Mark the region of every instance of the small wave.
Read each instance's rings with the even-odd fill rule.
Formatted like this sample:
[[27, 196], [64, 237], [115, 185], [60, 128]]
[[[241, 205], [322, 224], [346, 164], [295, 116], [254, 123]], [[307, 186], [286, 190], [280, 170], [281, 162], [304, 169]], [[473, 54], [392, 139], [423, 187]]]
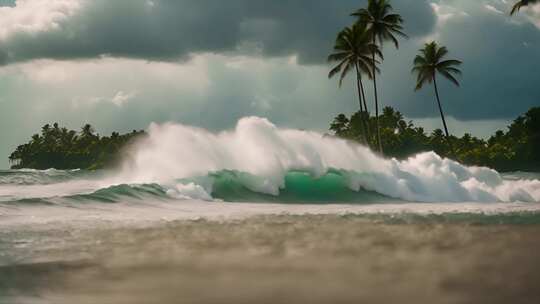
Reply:
[[113, 203], [122, 201], [126, 199], [133, 199], [137, 200], [150, 199], [164, 199], [168, 198], [166, 190], [158, 184], [153, 184], [131, 185], [123, 184], [121, 185], [117, 185], [101, 189], [89, 194], [83, 194], [68, 196], [67, 198], [78, 202], [85, 201], [95, 201], [109, 203]]
[[157, 200], [166, 200], [172, 198], [166, 194], [168, 190], [157, 184], [143, 184], [139, 185], [129, 184], [120, 184], [84, 193], [69, 195], [57, 196], [31, 197], [13, 198], [3, 200], [2, 204], [6, 205], [64, 205], [96, 202], [103, 203], [114, 203], [130, 201]]
[[79, 177], [92, 174], [89, 172], [78, 169], [70, 170], [63, 170], [49, 169], [45, 170], [25, 169], [19, 169], [17, 170], [0, 170], [0, 185], [26, 185], [49, 184], [63, 182]]

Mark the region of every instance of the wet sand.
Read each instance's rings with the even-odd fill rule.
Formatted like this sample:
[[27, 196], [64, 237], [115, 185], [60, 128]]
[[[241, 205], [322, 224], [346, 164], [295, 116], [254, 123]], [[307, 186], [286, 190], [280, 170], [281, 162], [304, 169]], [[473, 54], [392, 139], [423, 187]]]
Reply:
[[[472, 221], [439, 222], [435, 221], [391, 222], [382, 218], [359, 216], [317, 215], [267, 215], [235, 220], [186, 220], [141, 227], [128, 227], [80, 229], [19, 230], [16, 236], [0, 231], [1, 260], [5, 266], [0, 267], [0, 303], [116, 303], [413, 303], [540, 303], [540, 225], [485, 224]], [[26, 245], [24, 239], [40, 240]]]

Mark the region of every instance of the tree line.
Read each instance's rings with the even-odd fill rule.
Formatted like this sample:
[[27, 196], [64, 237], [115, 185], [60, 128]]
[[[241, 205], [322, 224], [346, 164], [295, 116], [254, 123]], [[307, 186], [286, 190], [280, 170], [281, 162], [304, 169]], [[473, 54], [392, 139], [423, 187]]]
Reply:
[[79, 132], [62, 127], [55, 123], [53, 125], [47, 124], [42, 127], [40, 134], [34, 134], [28, 143], [18, 146], [14, 152], [9, 156], [9, 160], [12, 165], [12, 169], [28, 168], [39, 169], [47, 169], [51, 168], [60, 169], [97, 169], [112, 165], [119, 157], [120, 151], [136, 138], [145, 135], [145, 131], [137, 131], [133, 130], [131, 133], [121, 134], [114, 132], [109, 136], [101, 136], [95, 132], [94, 128], [89, 124], [84, 125]]
[[[382, 143], [385, 148], [385, 156], [403, 159], [422, 152], [435, 151], [439, 156], [450, 158], [470, 166], [486, 166], [501, 171], [540, 171], [540, 107], [533, 108], [513, 121], [508, 127], [506, 131], [498, 131], [486, 140], [475, 137], [470, 134], [464, 134], [461, 138], [452, 135], [448, 136], [440, 129], [434, 130], [431, 134], [427, 134], [423, 128], [414, 125], [412, 121], [405, 121], [402, 113], [390, 107], [385, 107], [379, 119]], [[342, 113], [336, 116], [331, 124], [330, 129], [334, 135], [348, 140], [359, 141], [363, 139], [363, 132], [366, 121], [368, 126], [372, 128], [376, 126], [376, 117], [369, 117], [367, 121], [360, 111], [348, 117]]]

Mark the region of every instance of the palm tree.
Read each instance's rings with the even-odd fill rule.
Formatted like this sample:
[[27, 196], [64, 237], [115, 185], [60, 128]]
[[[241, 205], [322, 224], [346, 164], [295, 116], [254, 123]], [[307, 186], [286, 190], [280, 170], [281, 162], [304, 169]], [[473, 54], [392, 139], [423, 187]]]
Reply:
[[440, 113], [447, 139], [449, 134], [446, 122], [440, 101], [436, 78], [437, 73], [448, 79], [457, 86], [460, 86], [454, 75], [461, 75], [461, 71], [457, 67], [463, 63], [458, 60], [443, 60], [448, 53], [447, 47], [439, 46], [436, 42], [426, 43], [420, 51], [421, 54], [416, 56], [414, 60], [414, 66], [412, 70], [413, 73], [417, 73], [417, 84], [415, 91], [421, 89], [425, 83], [433, 83]]
[[[362, 79], [362, 73], [366, 74], [369, 78], [373, 77], [374, 68], [376, 61], [372, 56], [373, 52], [382, 56], [377, 46], [371, 42], [370, 35], [364, 26], [356, 24], [351, 27], [347, 27], [338, 34], [334, 48], [334, 53], [328, 57], [328, 62], [339, 62], [329, 73], [328, 77], [331, 78], [340, 73], [339, 86], [341, 87], [343, 81], [349, 72], [356, 71], [356, 81], [358, 92], [358, 98], [361, 113], [367, 113], [368, 111]], [[370, 136], [368, 122], [365, 121], [368, 115], [362, 115], [363, 132], [367, 144]]]
[[[391, 13], [393, 9], [388, 0], [368, 0], [368, 7], [358, 10], [351, 15], [358, 18], [357, 23], [362, 24], [366, 27], [370, 34], [373, 44], [377, 45], [377, 39], [381, 48], [384, 42], [389, 40], [393, 42], [396, 48], [400, 48], [396, 35], [406, 37], [406, 34], [402, 33], [403, 28], [401, 25], [403, 21], [402, 17], [398, 14], [393, 14]], [[377, 130], [377, 140], [380, 153], [383, 154], [382, 142], [381, 142], [379, 122], [379, 107], [376, 74], [376, 64], [374, 64], [372, 69], [375, 101], [375, 111]], [[372, 60], [375, 61], [376, 52], [372, 52]]]
[[95, 132], [94, 128], [89, 124], [85, 124], [82, 128], [81, 131], [81, 135], [84, 137], [90, 137], [94, 136], [94, 132]]
[[538, 0], [521, 0], [517, 2], [513, 7], [510, 14], [512, 15], [519, 11], [522, 7], [528, 6], [530, 4], [534, 4], [538, 2]]

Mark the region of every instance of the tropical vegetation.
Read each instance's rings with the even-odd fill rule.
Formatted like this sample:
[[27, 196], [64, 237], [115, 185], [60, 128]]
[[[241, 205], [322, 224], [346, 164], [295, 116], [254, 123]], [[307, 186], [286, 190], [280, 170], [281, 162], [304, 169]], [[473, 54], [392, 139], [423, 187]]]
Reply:
[[[508, 127], [506, 131], [499, 130], [486, 140], [475, 137], [467, 133], [460, 137], [451, 135], [447, 137], [441, 129], [437, 129], [429, 134], [421, 127], [414, 125], [412, 121], [406, 121], [402, 113], [390, 107], [385, 107], [379, 119], [386, 156], [400, 159], [404, 159], [421, 152], [434, 151], [440, 156], [453, 159], [467, 165], [486, 166], [502, 171], [540, 171], [540, 107], [531, 108], [529, 111], [515, 119]], [[361, 135], [361, 128], [358, 112], [349, 117], [343, 114], [336, 116], [331, 124], [330, 129], [335, 136], [358, 142]], [[369, 123], [373, 127], [377, 120], [370, 116]]]
[[360, 112], [360, 124], [362, 128], [362, 139], [364, 143], [369, 144], [371, 136], [369, 125], [366, 120], [368, 111], [364, 89], [362, 74], [366, 74], [368, 78], [372, 79], [374, 74], [372, 69], [377, 61], [372, 56], [373, 53], [377, 54], [382, 58], [382, 54], [377, 46], [371, 42], [371, 37], [365, 26], [356, 24], [346, 28], [338, 34], [334, 48], [335, 52], [328, 57], [328, 62], [339, 62], [329, 73], [328, 77], [331, 78], [338, 74], [340, 75], [339, 80], [339, 86], [341, 87], [344, 79], [350, 71], [354, 71], [356, 75], [356, 83]]
[[[468, 134], [458, 137], [450, 134], [442, 106], [438, 84], [438, 76], [441, 76], [457, 86], [461, 85], [456, 78], [462, 74], [460, 68], [463, 62], [453, 59], [447, 59], [448, 49], [434, 41], [425, 44], [413, 61], [413, 72], [416, 76], [416, 90], [420, 90], [427, 84], [433, 84], [435, 96], [444, 131], [439, 128], [427, 135], [423, 128], [415, 126], [411, 121], [405, 121], [402, 114], [390, 107], [385, 107], [380, 116], [377, 83], [378, 64], [383, 60], [382, 48], [384, 41], [392, 41], [396, 48], [400, 46], [397, 37], [407, 37], [403, 31], [403, 18], [394, 12], [389, 0], [368, 0], [367, 7], [356, 11], [351, 15], [357, 18], [352, 27], [347, 28], [338, 34], [333, 54], [328, 57], [329, 61], [339, 63], [329, 72], [329, 78], [340, 73], [340, 85], [350, 70], [355, 70], [360, 110], [349, 117], [344, 114], [336, 116], [330, 126], [330, 130], [338, 137], [361, 142], [378, 151], [385, 156], [403, 159], [420, 152], [433, 151], [444, 157], [452, 158], [465, 164], [487, 166], [501, 170], [540, 170], [540, 108], [533, 108], [512, 122], [507, 131], [498, 131], [486, 141]], [[375, 117], [370, 115], [363, 88], [362, 74], [373, 80]], [[511, 14], [515, 13], [525, 6], [539, 2], [535, 0], [521, 0], [514, 5]], [[375, 137], [368, 132], [373, 129], [377, 130]]]
[[[368, 0], [368, 4], [367, 8], [362, 8], [353, 13], [352, 16], [357, 17], [356, 23], [366, 28], [371, 37], [373, 45], [378, 45], [382, 48], [384, 42], [388, 41], [392, 41], [396, 48], [399, 48], [399, 43], [396, 36], [407, 37], [403, 30], [402, 24], [404, 19], [398, 14], [391, 13], [393, 9], [388, 0]], [[379, 102], [377, 86], [377, 70], [375, 57], [378, 53], [383, 60], [382, 53], [372, 50], [372, 77], [374, 89], [375, 114], [376, 122], [377, 145], [380, 153], [383, 153], [383, 148], [379, 123]]]
[[109, 136], [101, 136], [95, 132], [92, 126], [88, 124], [84, 125], [80, 132], [61, 127], [56, 122], [53, 125], [47, 124], [42, 127], [40, 134], [33, 135], [28, 143], [18, 146], [14, 152], [8, 157], [13, 169], [25, 168], [42, 169], [47, 169], [51, 168], [60, 169], [97, 169], [112, 165], [118, 160], [121, 150], [124, 148], [136, 138], [145, 135], [145, 131], [132, 131], [131, 133], [121, 134], [114, 132]]

